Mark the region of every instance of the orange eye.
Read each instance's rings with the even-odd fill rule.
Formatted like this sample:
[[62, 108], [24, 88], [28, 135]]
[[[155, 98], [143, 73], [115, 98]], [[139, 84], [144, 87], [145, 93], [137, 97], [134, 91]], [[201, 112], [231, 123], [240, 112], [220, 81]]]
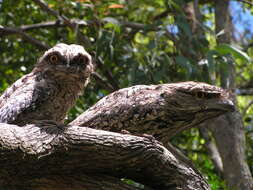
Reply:
[[58, 62], [58, 56], [56, 55], [51, 55], [49, 59], [50, 59], [50, 62], [54, 64]]

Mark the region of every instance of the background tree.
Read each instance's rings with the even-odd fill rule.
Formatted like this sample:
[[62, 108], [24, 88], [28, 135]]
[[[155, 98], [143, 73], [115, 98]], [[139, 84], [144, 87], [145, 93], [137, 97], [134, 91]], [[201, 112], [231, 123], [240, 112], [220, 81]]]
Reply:
[[[228, 115], [224, 118], [219, 118], [218, 125], [210, 127], [212, 134], [204, 128], [188, 130], [173, 138], [171, 142], [185, 153], [206, 176], [213, 189], [225, 188], [224, 179], [229, 188], [246, 189], [251, 189], [253, 185], [251, 175], [253, 162], [252, 115], [252, 78], [251, 74], [252, 66], [252, 34], [250, 30], [250, 24], [240, 23], [240, 14], [249, 16], [252, 9], [252, 3], [244, 0], [238, 1], [210, 1], [156, 0], [152, 1], [144, 0], [129, 1], [125, 0], [97, 1], [82, 0], [46, 1], [26, 1], [2, 0], [0, 4], [0, 45], [1, 55], [0, 74], [1, 91], [5, 90], [10, 84], [32, 69], [34, 63], [41, 52], [59, 42], [83, 44], [95, 57], [97, 69], [92, 82], [85, 94], [69, 114], [68, 121], [72, 121], [77, 116], [102, 97], [121, 88], [138, 84], [155, 84], [191, 80], [202, 81], [221, 86], [230, 90], [238, 102], [240, 113], [236, 112], [234, 116]], [[244, 132], [246, 136], [246, 152], [244, 155]], [[230, 163], [234, 166], [238, 165], [235, 171], [231, 168]], [[235, 147], [231, 149], [224, 149], [224, 146]], [[235, 158], [229, 163], [225, 160]], [[247, 22], [246, 18], [241, 20]], [[232, 118], [237, 118], [233, 122]]]

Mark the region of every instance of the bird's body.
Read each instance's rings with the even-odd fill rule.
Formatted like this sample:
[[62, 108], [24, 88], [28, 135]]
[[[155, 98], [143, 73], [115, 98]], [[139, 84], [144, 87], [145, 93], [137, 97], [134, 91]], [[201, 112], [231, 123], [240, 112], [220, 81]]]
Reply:
[[190, 128], [199, 124], [206, 120], [216, 117], [234, 109], [234, 104], [229, 98], [229, 93], [222, 89], [205, 83], [188, 81], [188, 82], [154, 85], [138, 85], [118, 90], [103, 98], [90, 108], [76, 118], [70, 125], [84, 126], [88, 126], [92, 128], [100, 129], [117, 132], [124, 130], [134, 134], [146, 134], [153, 135], [159, 139], [165, 138], [168, 139], [184, 129]]
[[58, 44], [44, 53], [44, 54], [39, 60], [32, 72], [24, 76], [13, 84], [11, 87], [6, 90], [0, 98], [0, 122], [23, 125], [40, 120], [52, 120], [56, 122], [63, 122], [69, 109], [73, 106], [79, 94], [81, 94], [88, 81], [93, 68], [91, 57], [81, 46], [75, 45]]

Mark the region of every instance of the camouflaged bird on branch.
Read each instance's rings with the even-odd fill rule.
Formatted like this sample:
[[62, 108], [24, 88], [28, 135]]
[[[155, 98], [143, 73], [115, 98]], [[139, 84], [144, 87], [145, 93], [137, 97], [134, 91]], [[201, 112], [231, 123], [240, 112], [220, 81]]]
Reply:
[[43, 56], [38, 61], [31, 73], [24, 76], [7, 89], [0, 98], [0, 122], [21, 125], [32, 123], [42, 120], [52, 120], [56, 122], [63, 122], [69, 109], [75, 104], [75, 101], [82, 92], [89, 81], [90, 76], [93, 70], [92, 59], [90, 55], [86, 52], [82, 46], [76, 45], [57, 44], [57, 45], [45, 52]]
[[234, 104], [229, 98], [228, 92], [218, 87], [199, 82], [183, 82], [177, 83], [155, 85], [139, 85], [119, 90], [103, 98], [93, 106], [70, 123], [71, 125], [86, 126], [93, 127], [93, 128], [119, 132], [122, 130], [126, 130], [134, 134], [140, 134], [144, 133], [151, 134], [155, 137], [160, 140], [163, 138], [168, 139], [184, 129], [193, 127], [204, 121], [218, 116], [226, 112], [234, 109]]

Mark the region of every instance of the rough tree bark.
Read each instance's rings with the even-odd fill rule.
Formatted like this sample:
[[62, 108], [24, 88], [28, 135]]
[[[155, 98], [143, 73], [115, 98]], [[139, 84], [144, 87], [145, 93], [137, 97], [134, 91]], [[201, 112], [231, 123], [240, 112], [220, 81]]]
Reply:
[[[30, 125], [22, 128], [5, 124], [0, 124], [1, 142], [1, 151], [2, 155], [0, 159], [1, 167], [1, 184], [3, 188], [10, 189], [32, 189], [42, 187], [45, 185], [53, 189], [54, 187], [68, 189], [64, 185], [67, 180], [78, 186], [90, 189], [100, 189], [104, 185], [95, 179], [93, 181], [94, 185], [90, 184], [86, 184], [87, 179], [86, 175], [99, 175], [107, 175], [117, 177], [110, 180], [106, 178], [102, 180], [111, 185], [119, 180], [117, 178], [125, 177], [130, 178], [156, 189], [166, 189], [179, 187], [183, 189], [209, 189], [203, 177], [188, 166], [179, 160], [155, 140], [147, 138], [92, 129], [84, 127], [70, 126], [59, 126], [52, 124], [44, 124]], [[116, 186], [105, 189], [117, 189]]]
[[[203, 176], [189, 164], [177, 153], [168, 151], [165, 147], [149, 135], [136, 136], [88, 128], [86, 127], [104, 128], [115, 130], [117, 126], [122, 130], [138, 133], [147, 132], [151, 134], [161, 134], [166, 133], [169, 138], [179, 131], [192, 127], [204, 120], [209, 119], [233, 110], [234, 108], [225, 91], [210, 85], [194, 82], [146, 86], [142, 85], [120, 90], [102, 99], [72, 123], [82, 122], [85, 127], [70, 125], [66, 126], [58, 125], [51, 121], [41, 121], [35, 124], [23, 127], [7, 124], [0, 124], [0, 187], [4, 189], [64, 189], [114, 189], [138, 189], [132, 186], [124, 184], [118, 179], [123, 177], [132, 179], [145, 185], [150, 189], [164, 189], [205, 190], [210, 189]], [[158, 139], [167, 141], [166, 135], [157, 135]]]

